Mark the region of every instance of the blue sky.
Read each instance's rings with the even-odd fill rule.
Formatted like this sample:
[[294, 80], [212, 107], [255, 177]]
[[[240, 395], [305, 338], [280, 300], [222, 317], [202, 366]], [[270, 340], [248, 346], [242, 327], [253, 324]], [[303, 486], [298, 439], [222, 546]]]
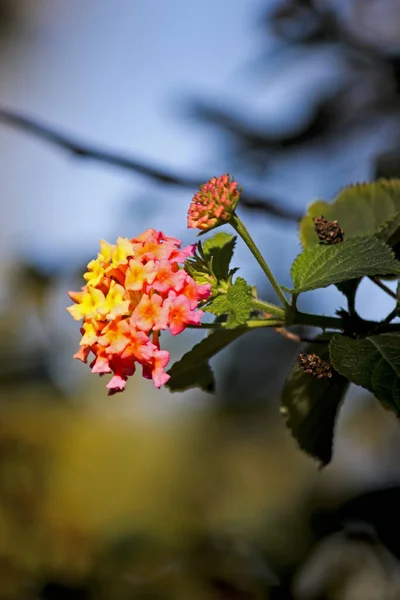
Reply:
[[[256, 78], [243, 84], [241, 68], [261, 50], [262, 31], [257, 28], [257, 19], [265, 2], [258, 0], [205, 0], [196, 3], [177, 0], [82, 0], [57, 1], [39, 0], [24, 7], [21, 36], [4, 44], [0, 56], [0, 104], [28, 113], [89, 142], [118, 150], [177, 171], [197, 173], [218, 171], [221, 161], [211, 131], [182, 118], [182, 103], [185, 96], [199, 96], [224, 100], [256, 115], [264, 115], [268, 108], [271, 121], [284, 110], [286, 119], [308, 103], [308, 83], [323, 85], [334, 80], [337, 67], [321, 54], [312, 68], [305, 71], [302, 61], [289, 77], [270, 82]], [[151, 225], [190, 242], [194, 237], [185, 228], [185, 217], [190, 195], [187, 190], [163, 191], [138, 176], [94, 163], [71, 158], [40, 141], [0, 126], [0, 176], [2, 183], [2, 218], [0, 233], [0, 250], [4, 259], [22, 254], [36, 261], [53, 264], [63, 259], [75, 265], [96, 254], [99, 238], [114, 239], [118, 234], [132, 236]], [[342, 148], [338, 148], [332, 175], [327, 179], [324, 161], [332, 159], [332, 148], [325, 155], [298, 157], [291, 167], [292, 180], [282, 176], [281, 167], [272, 168], [268, 191], [304, 206], [317, 196], [330, 197], [345, 178], [360, 180], [365, 176], [362, 170], [355, 170]], [[275, 270], [287, 273], [292, 260], [300, 250], [293, 226], [290, 239], [285, 239], [281, 222], [262, 219], [255, 215], [245, 219], [256, 240], [267, 253]], [[250, 259], [247, 249], [239, 245], [236, 264], [244, 264], [243, 274], [254, 281], [260, 270]], [[379, 300], [384, 312], [389, 304], [379, 290], [371, 290], [361, 310], [370, 316]], [[319, 295], [320, 301], [329, 311], [344, 301], [342, 295], [330, 290]], [[123, 211], [129, 201], [135, 202], [128, 219]], [[374, 150], [366, 143], [362, 152], [371, 154]], [[334, 174], [335, 167], [342, 178], [336, 185]], [[310, 158], [314, 162], [310, 177]]]
[[[29, 113], [82, 138], [181, 171], [201, 172], [210, 150], [211, 136], [179, 118], [178, 96], [188, 94], [218, 95], [229, 88], [231, 75], [250, 51], [258, 2], [251, 0], [230, 2], [228, 17], [225, 0], [186, 3], [179, 0], [133, 0], [52, 2], [41, 0], [26, 20], [23, 39], [7, 46], [0, 64], [0, 104]], [[99, 238], [116, 234], [113, 225], [120, 223], [122, 202], [144, 193], [148, 198], [152, 187], [137, 176], [88, 162], [73, 160], [38, 141], [2, 127], [0, 131], [0, 173], [6, 210], [3, 226], [8, 238], [1, 243], [5, 251], [15, 244], [43, 258], [50, 252], [53, 256], [76, 255], [96, 246]], [[155, 227], [183, 229], [188, 195], [186, 191], [172, 196], [166, 208], [150, 216]], [[143, 217], [138, 213], [134, 235], [146, 225], [142, 222], [148, 216], [148, 206]]]

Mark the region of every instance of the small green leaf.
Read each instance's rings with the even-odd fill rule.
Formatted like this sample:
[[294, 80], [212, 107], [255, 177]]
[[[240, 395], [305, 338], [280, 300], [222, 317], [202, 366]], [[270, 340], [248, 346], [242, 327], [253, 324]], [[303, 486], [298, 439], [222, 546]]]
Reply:
[[[348, 386], [348, 380], [336, 373], [329, 379], [316, 379], [304, 372], [297, 361], [293, 367], [284, 387], [281, 402], [281, 412], [285, 418], [286, 424], [301, 449], [310, 455], [318, 459], [324, 465], [328, 464], [332, 457], [334, 430], [337, 414]], [[317, 340], [326, 340], [327, 343], [313, 342], [306, 347], [304, 352], [315, 353], [321, 358], [329, 361], [329, 344], [332, 334], [326, 333], [318, 337]]]
[[230, 262], [232, 258], [237, 237], [224, 232], [220, 232], [203, 242], [202, 247], [205, 259], [209, 262], [212, 257], [212, 269], [218, 281], [219, 280], [227, 280], [229, 277], [229, 270]]
[[226, 294], [215, 297], [207, 305], [202, 308], [203, 311], [211, 313], [217, 316], [225, 315], [229, 313], [230, 307], [228, 299]]
[[381, 227], [376, 235], [380, 239], [393, 249], [396, 257], [398, 260], [400, 257], [400, 212], [398, 212]]
[[337, 220], [339, 224], [344, 230], [345, 240], [358, 236], [372, 235], [378, 232], [381, 226], [400, 211], [400, 180], [395, 179], [387, 180], [381, 179], [374, 182], [354, 185], [344, 188], [333, 202], [315, 201], [308, 209], [308, 214], [300, 221], [300, 238], [304, 248], [318, 244], [319, 240], [314, 228], [313, 217], [322, 215], [329, 220]]
[[325, 287], [358, 277], [380, 275], [400, 275], [400, 262], [395, 259], [392, 250], [383, 242], [374, 236], [367, 236], [358, 238], [352, 238], [339, 244], [331, 245], [318, 245], [305, 249], [295, 260], [292, 266], [291, 272], [295, 288], [291, 293], [298, 293]]
[[251, 288], [243, 278], [238, 277], [233, 285], [228, 290], [227, 295], [227, 299], [230, 309], [227, 321], [227, 327], [232, 328], [244, 324], [249, 318], [252, 311], [252, 292]]
[[332, 364], [337, 371], [354, 383], [370, 391], [386, 406], [396, 413], [398, 418], [400, 414], [400, 334], [381, 334], [363, 339], [354, 339], [341, 335], [335, 335], [330, 342], [330, 353]]
[[219, 330], [214, 332], [197, 344], [169, 369], [170, 380], [166, 383], [166, 387], [173, 391], [183, 391], [190, 388], [198, 387], [208, 392], [214, 391], [215, 385], [211, 369], [207, 362], [221, 350], [246, 332], [246, 328], [232, 330]]
[[237, 269], [229, 269], [229, 267], [237, 237], [221, 232], [203, 242], [199, 242], [195, 256], [188, 258], [185, 262], [185, 269], [194, 280], [199, 284], [211, 284], [213, 294], [217, 291], [218, 285], [221, 281], [230, 282]]
[[216, 297], [207, 304], [202, 310], [215, 314], [216, 316], [227, 315], [226, 327], [233, 328], [245, 324], [249, 318], [253, 307], [253, 298], [252, 289], [244, 279], [239, 277], [228, 289], [227, 293]]
[[206, 266], [197, 261], [192, 259], [188, 259], [185, 263], [185, 270], [195, 281], [198, 285], [204, 284], [208, 284], [212, 283], [212, 279]]
[[378, 238], [382, 240], [386, 243], [392, 248], [397, 245], [400, 241], [400, 212], [398, 212], [381, 226], [379, 230], [376, 234]]

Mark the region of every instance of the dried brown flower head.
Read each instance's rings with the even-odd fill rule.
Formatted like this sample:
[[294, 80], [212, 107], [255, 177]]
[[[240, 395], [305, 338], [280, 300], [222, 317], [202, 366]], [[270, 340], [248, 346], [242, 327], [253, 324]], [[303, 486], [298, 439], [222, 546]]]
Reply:
[[313, 353], [310, 354], [306, 353], [300, 353], [299, 359], [301, 367], [305, 373], [310, 375], [315, 378], [320, 379], [331, 378], [333, 375], [333, 368], [331, 364], [324, 360], [320, 358], [317, 354]]
[[344, 231], [338, 224], [337, 220], [332, 221], [328, 221], [323, 215], [312, 218], [315, 226], [315, 230], [321, 242], [325, 244], [334, 244], [338, 243], [343, 242], [344, 236]]

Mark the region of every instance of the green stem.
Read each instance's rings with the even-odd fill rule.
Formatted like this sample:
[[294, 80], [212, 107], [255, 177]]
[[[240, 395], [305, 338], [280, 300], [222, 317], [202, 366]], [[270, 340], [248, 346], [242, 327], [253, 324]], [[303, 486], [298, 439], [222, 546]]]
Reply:
[[[344, 330], [344, 323], [341, 318], [304, 313], [296, 310], [291, 317], [290, 323], [286, 323], [286, 326], [291, 325], [301, 325], [321, 328], [324, 330], [329, 329], [340, 330]], [[245, 329], [247, 330], [266, 327], [279, 328], [285, 327], [285, 311], [272, 305], [275, 309], [279, 309], [281, 312], [275, 315], [276, 318], [260, 319], [256, 319], [248, 320], [245, 324], [238, 327], [238, 329]], [[186, 325], [191, 329], [207, 329], [222, 330], [226, 328], [224, 323], [203, 323], [199, 325]], [[261, 301], [254, 301], [263, 311], [268, 304]], [[271, 309], [271, 305], [269, 305], [269, 310]]]
[[281, 319], [264, 319], [260, 320], [251, 320], [247, 321], [245, 326], [243, 326], [247, 329], [251, 329], [265, 327], [281, 327], [285, 324], [284, 323]]
[[[265, 327], [282, 327], [284, 323], [283, 319], [255, 319], [253, 320], [249, 320], [243, 325], [237, 327], [237, 329], [246, 329], [246, 330]], [[199, 325], [186, 325], [187, 328], [192, 329], [200, 330], [207, 329], [222, 330], [226, 329], [224, 323], [203, 323]]]
[[285, 319], [285, 310], [273, 304], [257, 299], [253, 300], [253, 307], [256, 309], [266, 313], [269, 313], [280, 318], [284, 321]]
[[333, 329], [344, 330], [344, 324], [342, 319], [337, 317], [331, 317], [327, 316], [310, 314], [296, 311], [290, 324], [293, 325], [303, 325], [308, 326], [319, 327], [323, 329]]
[[395, 334], [400, 332], [400, 323], [391, 323], [387, 324], [383, 323], [382, 324], [378, 324], [374, 331], [372, 333], [373, 335], [377, 335], [383, 333], [393, 333]]
[[260, 265], [280, 299], [285, 307], [289, 307], [289, 304], [282, 290], [269, 267], [243, 223], [237, 215], [233, 213], [230, 223], [246, 244]]

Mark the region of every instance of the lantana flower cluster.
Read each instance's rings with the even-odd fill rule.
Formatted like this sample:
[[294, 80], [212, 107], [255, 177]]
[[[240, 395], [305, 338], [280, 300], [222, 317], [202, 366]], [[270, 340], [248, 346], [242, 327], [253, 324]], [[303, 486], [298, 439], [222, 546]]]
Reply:
[[241, 190], [238, 186], [237, 182], [230, 178], [229, 174], [224, 174], [217, 178], [214, 177], [200, 187], [200, 190], [194, 195], [189, 208], [187, 218], [187, 227], [206, 231], [229, 221], [239, 201]]
[[95, 357], [90, 364], [92, 372], [100, 374], [113, 373], [107, 385], [110, 394], [124, 390], [128, 377], [134, 374], [137, 364], [142, 366], [143, 376], [152, 380], [158, 389], [170, 379], [165, 370], [170, 358], [169, 352], [160, 348], [160, 331], [168, 329], [173, 336], [181, 333], [189, 324], [198, 326], [203, 312], [197, 308], [200, 301], [208, 299], [211, 293], [210, 284], [198, 285], [180, 265], [195, 253], [196, 244], [181, 249], [181, 241], [151, 228], [133, 239], [119, 237], [114, 246], [102, 240], [97, 258], [88, 264], [88, 270], [84, 275], [87, 284], [78, 292], [68, 292], [75, 304], [67, 309], [75, 320], [82, 320], [80, 350], [73, 356], [86, 363], [91, 352]]

